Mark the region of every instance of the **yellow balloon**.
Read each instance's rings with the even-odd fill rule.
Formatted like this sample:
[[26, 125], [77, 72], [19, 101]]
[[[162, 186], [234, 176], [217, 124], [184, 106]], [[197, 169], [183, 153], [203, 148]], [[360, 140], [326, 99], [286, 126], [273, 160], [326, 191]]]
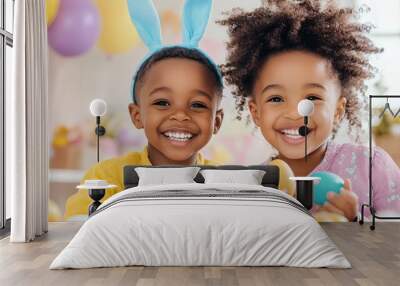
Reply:
[[110, 54], [115, 53], [120, 53], [128, 51], [134, 47], [139, 41], [139, 36], [131, 20], [129, 15], [127, 1], [125, 0], [97, 0], [96, 3], [97, 3], [102, 20], [102, 26], [98, 44], [101, 49]]
[[59, 7], [59, 0], [46, 0], [46, 13], [47, 25], [50, 26], [53, 22], [56, 17]]
[[295, 196], [295, 183], [288, 178], [295, 176], [292, 170], [288, 164], [282, 160], [278, 159], [276, 159], [272, 161], [271, 160], [270, 164], [279, 167], [279, 176], [280, 178], [279, 182], [279, 186], [278, 188], [282, 191], [283, 191], [292, 196]]

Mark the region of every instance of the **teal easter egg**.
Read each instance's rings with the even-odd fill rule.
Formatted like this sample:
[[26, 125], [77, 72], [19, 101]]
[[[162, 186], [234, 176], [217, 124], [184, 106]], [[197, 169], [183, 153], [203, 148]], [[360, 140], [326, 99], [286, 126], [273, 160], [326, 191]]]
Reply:
[[344, 185], [344, 182], [342, 178], [335, 174], [330, 172], [316, 172], [311, 175], [311, 176], [320, 178], [320, 183], [316, 182], [314, 185], [314, 204], [321, 205], [323, 205], [327, 200], [327, 196], [328, 192], [334, 192], [338, 194], [339, 194]]

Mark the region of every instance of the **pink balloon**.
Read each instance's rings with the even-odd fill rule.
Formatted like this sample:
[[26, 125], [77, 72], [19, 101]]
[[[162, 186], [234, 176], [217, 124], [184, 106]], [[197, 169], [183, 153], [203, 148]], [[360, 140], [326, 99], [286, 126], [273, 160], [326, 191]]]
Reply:
[[98, 10], [90, 0], [60, 0], [60, 5], [58, 13], [54, 21], [48, 30], [48, 42], [52, 48], [62, 55], [67, 56], [74, 56], [79, 55], [89, 50], [96, 42], [100, 33], [100, 16]]

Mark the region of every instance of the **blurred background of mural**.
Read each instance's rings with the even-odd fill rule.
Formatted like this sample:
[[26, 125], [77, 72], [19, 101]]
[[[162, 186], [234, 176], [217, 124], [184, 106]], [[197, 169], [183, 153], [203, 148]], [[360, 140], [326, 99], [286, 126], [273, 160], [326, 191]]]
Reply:
[[[147, 51], [138, 36], [128, 14], [126, 0], [46, 0], [49, 50], [49, 102], [51, 143], [49, 219], [53, 221], [62, 220], [65, 201], [74, 191], [85, 170], [96, 162], [95, 120], [89, 113], [89, 102], [95, 98], [103, 98], [108, 104], [108, 112], [103, 121], [108, 133], [101, 140], [101, 159], [110, 158], [134, 150], [141, 150], [146, 142], [143, 133], [134, 128], [128, 115], [129, 91], [129, 83], [138, 63]], [[373, 59], [380, 71], [377, 78], [369, 83], [369, 93], [400, 93], [400, 83], [397, 78], [400, 62], [398, 51], [400, 44], [400, 22], [398, 18], [400, 11], [400, 1], [394, 0], [376, 1], [368, 0], [341, 0], [340, 5], [357, 7], [367, 3], [371, 8], [370, 12], [362, 21], [374, 23], [377, 28], [373, 33], [373, 39], [380, 46], [385, 48], [385, 53]], [[260, 163], [266, 160], [274, 151], [268, 145], [252, 124], [235, 120], [234, 102], [227, 87], [224, 94], [223, 106], [225, 111], [225, 118], [220, 132], [203, 151], [206, 157], [228, 163], [247, 164]], [[210, 23], [200, 46], [205, 50], [219, 63], [223, 63], [225, 58], [225, 43], [227, 36], [224, 28], [214, 22], [223, 17], [222, 12], [237, 7], [249, 10], [259, 6], [262, 0], [215, 0]], [[181, 38], [180, 15], [184, 0], [153, 0], [159, 12], [162, 24], [164, 43], [179, 43]], [[336, 141], [352, 141], [355, 137], [347, 134], [345, 124], [339, 132]], [[362, 135], [362, 142], [367, 142], [367, 113], [365, 113], [365, 131]]]

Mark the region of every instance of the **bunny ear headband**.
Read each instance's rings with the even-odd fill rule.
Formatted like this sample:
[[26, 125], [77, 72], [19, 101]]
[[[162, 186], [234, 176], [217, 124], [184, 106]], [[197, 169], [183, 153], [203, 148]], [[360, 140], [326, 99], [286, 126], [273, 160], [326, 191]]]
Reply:
[[[143, 60], [141, 65], [155, 53], [166, 47], [162, 43], [160, 19], [157, 12], [153, 4], [152, 0], [127, 0], [129, 13], [131, 19], [135, 26], [138, 33], [147, 47], [149, 48], [149, 52]], [[183, 13], [183, 43], [175, 46], [179, 47], [191, 49], [196, 49], [206, 57], [214, 68], [219, 77], [219, 79], [222, 83], [222, 77], [219, 68], [214, 62], [204, 51], [200, 50], [198, 46], [199, 42], [203, 36], [208, 23], [209, 17], [211, 12], [212, 0], [186, 0], [185, 3]], [[134, 103], [136, 103], [135, 93], [135, 89], [137, 77], [136, 75], [132, 78], [130, 91]]]

